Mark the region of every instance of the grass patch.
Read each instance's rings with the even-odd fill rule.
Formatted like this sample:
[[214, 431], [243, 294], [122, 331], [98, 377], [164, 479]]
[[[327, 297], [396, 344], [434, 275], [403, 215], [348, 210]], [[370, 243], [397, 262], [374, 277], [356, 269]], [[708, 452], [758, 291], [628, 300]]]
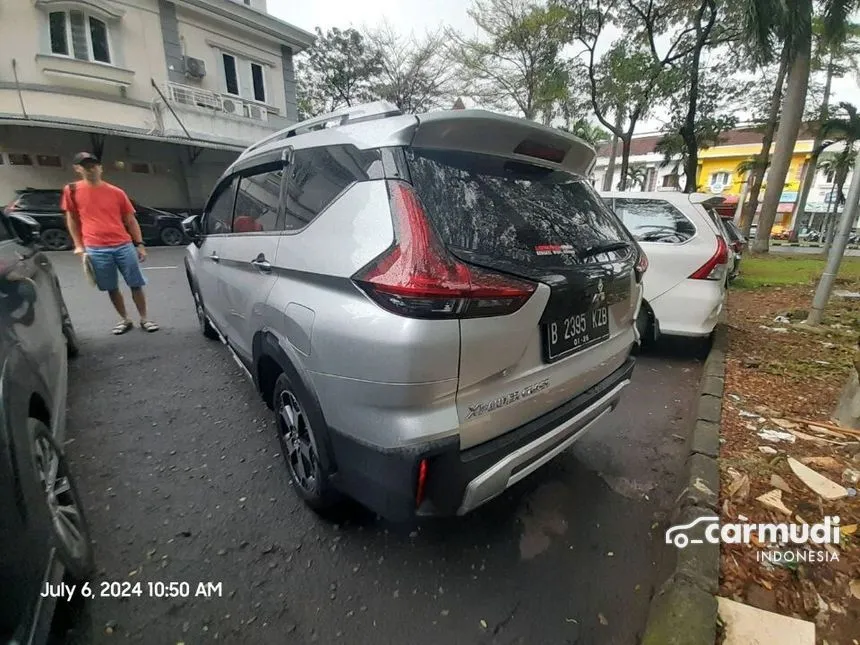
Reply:
[[[743, 258], [741, 265], [741, 275], [734, 281], [732, 286], [742, 289], [754, 289], [771, 286], [787, 286], [812, 284], [819, 278], [825, 267], [825, 259], [801, 255], [771, 256], [767, 255], [757, 256], [748, 255]], [[837, 280], [844, 280], [848, 282], [860, 282], [860, 257], [844, 257]]]

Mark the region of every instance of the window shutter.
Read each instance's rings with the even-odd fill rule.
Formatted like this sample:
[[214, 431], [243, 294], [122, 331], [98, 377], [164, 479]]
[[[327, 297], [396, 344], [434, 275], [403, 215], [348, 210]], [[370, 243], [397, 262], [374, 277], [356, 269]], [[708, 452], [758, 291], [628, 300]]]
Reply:
[[89, 54], [87, 41], [85, 17], [82, 11], [69, 11], [72, 35], [73, 52], [76, 59], [89, 60]]

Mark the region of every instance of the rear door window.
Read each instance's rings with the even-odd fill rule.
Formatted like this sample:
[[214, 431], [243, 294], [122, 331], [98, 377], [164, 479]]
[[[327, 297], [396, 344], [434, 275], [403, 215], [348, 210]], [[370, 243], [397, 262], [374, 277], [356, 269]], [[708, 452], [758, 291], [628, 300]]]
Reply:
[[258, 171], [243, 177], [240, 182], [236, 199], [232, 229], [233, 233], [268, 232], [279, 230], [278, 219], [282, 180], [284, 171], [284, 167], [275, 167]]
[[21, 210], [44, 211], [60, 211], [60, 191], [47, 191], [43, 192], [26, 192], [21, 195], [17, 202], [17, 208]]
[[588, 255], [583, 252], [615, 243], [629, 241], [629, 236], [586, 179], [566, 173], [500, 157], [453, 151], [411, 149], [407, 153], [412, 182], [424, 208], [445, 244], [454, 251], [463, 251], [476, 260], [502, 260], [522, 265], [542, 268], [572, 266], [603, 259], [609, 254], [626, 256], [631, 250], [624, 248], [597, 255]]
[[634, 237], [639, 241], [669, 243], [684, 243], [696, 234], [696, 229], [692, 222], [678, 209], [667, 201], [656, 199], [635, 199], [619, 198], [614, 200], [614, 210]]

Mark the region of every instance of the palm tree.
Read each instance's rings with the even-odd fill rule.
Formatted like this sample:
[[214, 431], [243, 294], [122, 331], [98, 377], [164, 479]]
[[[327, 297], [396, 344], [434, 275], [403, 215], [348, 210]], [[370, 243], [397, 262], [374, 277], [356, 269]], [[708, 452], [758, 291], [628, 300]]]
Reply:
[[[645, 186], [648, 176], [648, 170], [644, 164], [631, 164], [627, 170], [627, 186], [632, 187], [639, 186], [641, 190], [645, 191]], [[618, 190], [623, 190], [620, 185]]]
[[835, 221], [830, 217], [831, 207], [834, 214], [838, 212], [839, 206], [844, 204], [846, 200], [844, 192], [844, 187], [849, 173], [854, 166], [855, 158], [855, 152], [853, 148], [853, 142], [846, 142], [845, 147], [838, 152], [824, 153], [817, 168], [829, 177], [833, 177], [834, 188], [829, 201], [825, 221], [825, 244], [823, 248], [823, 254], [827, 256], [831, 242], [830, 235], [831, 228]]
[[601, 144], [609, 141], [610, 137], [609, 133], [599, 126], [595, 125], [586, 118], [581, 117], [559, 128], [571, 133], [589, 143], [592, 147], [596, 148]]
[[[760, 59], [769, 59], [775, 41], [784, 43], [789, 57], [788, 80], [782, 106], [782, 115], [776, 135], [770, 177], [763, 202], [757, 234], [751, 245], [752, 252], [767, 252], [771, 231], [801, 124], [810, 76], [813, 29], [813, 0], [794, 0], [787, 2], [780, 0], [750, 0], [746, 14], [745, 32], [752, 42], [754, 51]], [[860, 0], [824, 0], [822, 25], [824, 42], [845, 41], [848, 28], [848, 16], [860, 5]]]

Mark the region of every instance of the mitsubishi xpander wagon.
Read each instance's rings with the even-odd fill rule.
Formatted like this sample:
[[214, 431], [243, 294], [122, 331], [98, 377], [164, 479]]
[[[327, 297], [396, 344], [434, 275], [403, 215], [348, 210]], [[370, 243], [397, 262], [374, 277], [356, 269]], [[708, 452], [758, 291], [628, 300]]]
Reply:
[[478, 110], [439, 111], [417, 116], [402, 114], [391, 104], [376, 103], [329, 114], [280, 131], [245, 150], [218, 182], [202, 215], [184, 222], [191, 239], [185, 265], [203, 334], [223, 340], [249, 373], [266, 403], [273, 408], [287, 469], [298, 494], [314, 509], [323, 509], [344, 493], [390, 519], [466, 513], [496, 496], [559, 454], [615, 407], [631, 375], [646, 255], [587, 180], [596, 153], [572, 135], [528, 121]]

